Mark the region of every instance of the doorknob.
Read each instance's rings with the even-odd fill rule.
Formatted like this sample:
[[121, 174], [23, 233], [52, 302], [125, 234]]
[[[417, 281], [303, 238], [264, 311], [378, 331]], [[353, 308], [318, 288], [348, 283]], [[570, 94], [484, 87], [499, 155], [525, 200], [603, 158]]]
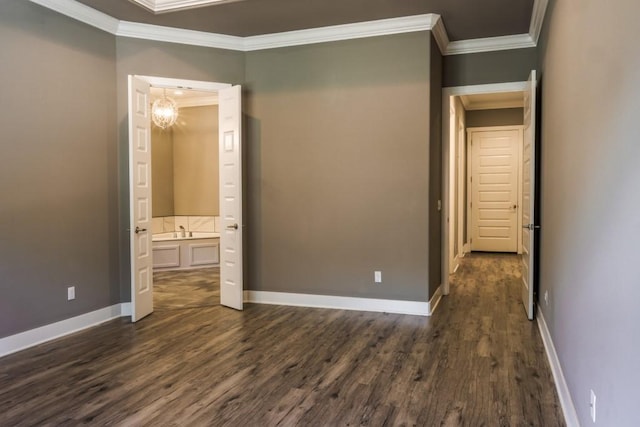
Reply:
[[232, 230], [237, 230], [239, 227], [237, 223], [232, 224], [234, 225], [229, 225], [225, 228], [227, 229], [230, 230], [234, 229]]
[[140, 228], [137, 226], [136, 225], [135, 232], [137, 234], [141, 232], [145, 232], [148, 230], [145, 228]]
[[526, 224], [522, 226], [523, 228], [531, 230], [540, 229], [540, 225], [528, 224]]

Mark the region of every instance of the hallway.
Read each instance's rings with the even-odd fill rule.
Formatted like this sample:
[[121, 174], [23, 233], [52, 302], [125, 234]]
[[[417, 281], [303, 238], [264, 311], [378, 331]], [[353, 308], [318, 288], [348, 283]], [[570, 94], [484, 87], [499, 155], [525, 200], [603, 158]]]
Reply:
[[471, 254], [466, 257], [454, 279], [450, 296], [443, 299], [432, 317], [248, 304], [242, 313], [219, 306], [158, 311], [135, 325], [122, 319], [0, 359], [0, 425], [268, 425], [298, 425], [539, 426], [564, 426], [561, 411], [536, 323], [527, 321], [519, 299], [519, 259], [512, 255]]

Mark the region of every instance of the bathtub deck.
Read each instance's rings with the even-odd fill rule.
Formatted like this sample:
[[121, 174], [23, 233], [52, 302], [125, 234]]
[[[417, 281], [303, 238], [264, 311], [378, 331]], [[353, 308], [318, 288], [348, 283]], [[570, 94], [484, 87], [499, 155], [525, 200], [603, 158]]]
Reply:
[[190, 270], [172, 271], [158, 271], [154, 272], [154, 309], [159, 310], [193, 308], [202, 307], [209, 307], [218, 305], [220, 301], [220, 282], [219, 267], [213, 267]]

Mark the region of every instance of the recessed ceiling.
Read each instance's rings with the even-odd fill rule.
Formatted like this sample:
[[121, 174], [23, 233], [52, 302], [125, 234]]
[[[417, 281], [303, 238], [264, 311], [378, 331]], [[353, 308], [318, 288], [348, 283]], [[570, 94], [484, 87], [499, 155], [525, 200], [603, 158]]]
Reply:
[[[203, 0], [135, 0], [146, 3], [144, 8], [132, 0], [76, 0], [119, 20], [244, 37], [328, 26], [431, 13], [440, 14], [451, 41], [521, 34], [528, 34], [534, 0], [320, 0], [245, 0], [225, 1], [210, 5], [202, 4]], [[168, 6], [177, 4], [180, 10], [155, 14], [153, 6]]]

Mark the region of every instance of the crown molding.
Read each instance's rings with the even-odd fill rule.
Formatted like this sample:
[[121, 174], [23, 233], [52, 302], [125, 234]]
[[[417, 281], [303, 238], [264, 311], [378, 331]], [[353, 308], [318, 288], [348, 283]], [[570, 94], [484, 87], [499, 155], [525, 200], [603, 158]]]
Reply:
[[118, 36], [157, 41], [183, 44], [232, 50], [239, 51], [244, 51], [244, 42], [242, 37], [231, 36], [190, 30], [124, 21], [120, 21], [116, 34]]
[[454, 55], [476, 53], [495, 51], [517, 49], [534, 47], [537, 45], [529, 34], [521, 34], [517, 35], [494, 37], [455, 41], [449, 43], [444, 54], [447, 55]]
[[432, 33], [441, 53], [445, 55], [450, 42], [447, 32], [442, 19], [437, 14], [438, 18], [432, 26]]
[[544, 19], [548, 4], [548, 0], [535, 0], [534, 2], [531, 19], [529, 33], [533, 41], [537, 44], [542, 28]]
[[[455, 55], [535, 47], [542, 27], [548, 0], [535, 0], [533, 8], [529, 34], [525, 34], [455, 41], [450, 41], [443, 22], [438, 14], [426, 14], [341, 25], [246, 37], [241, 37], [124, 21], [120, 21], [74, 0], [28, 0], [30, 1], [117, 36], [232, 50], [239, 51], [251, 51], [378, 36], [421, 31], [431, 31], [443, 55]], [[196, 0], [170, 0], [183, 5]]]
[[104, 31], [115, 35], [120, 21], [117, 19], [83, 4], [79, 3], [74, 0], [30, 0], [31, 2], [55, 11], [59, 13]]
[[244, 51], [251, 51], [276, 48], [311, 44], [370, 37], [431, 30], [440, 19], [440, 15], [432, 14], [410, 16], [331, 26], [248, 37], [244, 38]]

